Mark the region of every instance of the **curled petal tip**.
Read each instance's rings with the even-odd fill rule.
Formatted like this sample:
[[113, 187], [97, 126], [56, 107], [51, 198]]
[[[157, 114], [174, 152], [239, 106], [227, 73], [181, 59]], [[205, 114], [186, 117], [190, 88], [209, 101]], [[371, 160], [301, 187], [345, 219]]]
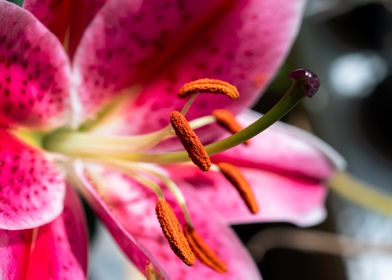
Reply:
[[291, 72], [290, 73], [288, 77], [293, 80], [297, 81], [301, 81], [303, 84], [303, 90], [305, 95], [309, 97], [312, 97], [318, 90], [320, 86], [320, 81], [317, 75], [311, 71], [306, 69], [296, 69]]

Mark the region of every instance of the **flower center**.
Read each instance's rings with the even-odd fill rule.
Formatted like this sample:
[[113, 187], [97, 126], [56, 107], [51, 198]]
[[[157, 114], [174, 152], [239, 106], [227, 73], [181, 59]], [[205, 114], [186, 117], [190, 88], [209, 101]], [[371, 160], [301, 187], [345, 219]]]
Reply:
[[[192, 104], [199, 94], [204, 93], [223, 94], [234, 100], [240, 98], [236, 87], [224, 81], [209, 79], [196, 80], [186, 84], [181, 88], [178, 94], [179, 98], [189, 98], [181, 111], [175, 111], [170, 114], [170, 125], [151, 133], [135, 136], [116, 136], [98, 135], [86, 132], [59, 130], [43, 138], [43, 148], [48, 151], [63, 155], [71, 160], [79, 159], [87, 163], [102, 164], [120, 171], [134, 178], [137, 182], [153, 191], [157, 197], [157, 204], [156, 208], [157, 216], [163, 232], [175, 254], [188, 265], [192, 265], [195, 260], [195, 256], [206, 265], [219, 272], [225, 272], [228, 268], [215, 252], [210, 248], [197, 232], [187, 209], [184, 197], [177, 185], [165, 174], [155, 169], [145, 165], [145, 163], [153, 163], [161, 165], [174, 164], [189, 164], [190, 160], [202, 171], [220, 172], [236, 189], [251, 213], [257, 214], [259, 208], [251, 188], [245, 178], [235, 166], [222, 162], [215, 164], [211, 162], [210, 155], [222, 152], [240, 144], [249, 144], [249, 139], [260, 133], [281, 118], [299, 102], [305, 96], [311, 96], [317, 91], [319, 84], [318, 77], [309, 71], [300, 69], [291, 72], [289, 76], [294, 82], [279, 102], [268, 112], [253, 123], [244, 128], [237, 122], [233, 114], [225, 110], [216, 110], [210, 115], [187, 122], [186, 115]], [[231, 136], [204, 146], [198, 137], [194, 130], [212, 123], [216, 123], [230, 132]], [[183, 231], [172, 209], [165, 199], [164, 193], [161, 188], [151, 177], [162, 183], [173, 195], [180, 206], [186, 221]], [[153, 148], [163, 141], [176, 136], [183, 145], [184, 150], [161, 153], [153, 152]], [[93, 183], [97, 184], [105, 180], [86, 167], [88, 175]]]

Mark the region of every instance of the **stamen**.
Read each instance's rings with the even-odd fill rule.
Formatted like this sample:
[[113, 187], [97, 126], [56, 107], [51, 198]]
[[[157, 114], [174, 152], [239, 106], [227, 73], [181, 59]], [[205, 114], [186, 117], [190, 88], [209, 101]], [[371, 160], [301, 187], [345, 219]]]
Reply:
[[200, 79], [187, 83], [180, 88], [178, 95], [178, 97], [183, 98], [198, 93], [203, 93], [222, 94], [227, 96], [233, 100], [237, 100], [239, 97], [239, 92], [235, 86], [227, 82], [215, 79]]
[[185, 225], [184, 229], [184, 233], [193, 251], [200, 260], [202, 262], [209, 267], [218, 272], [224, 273], [228, 270], [226, 265], [216, 254], [208, 245], [198, 233], [189, 225]]
[[156, 206], [156, 212], [158, 220], [161, 226], [163, 232], [165, 236], [168, 241], [171, 248], [176, 255], [187, 265], [192, 266], [195, 262], [195, 256], [192, 250], [189, 245], [187, 240], [182, 231], [180, 224], [171, 207], [165, 200], [159, 199]]
[[[265, 114], [257, 120], [237, 133], [221, 140], [202, 147], [205, 154], [212, 155], [229, 149], [237, 145], [241, 144], [260, 133], [266, 129], [281, 118], [293, 108], [302, 98], [311, 96], [318, 90], [319, 80], [315, 74], [307, 70], [300, 69], [292, 72], [289, 77], [293, 80], [293, 83], [278, 103]], [[43, 148], [49, 151], [62, 153], [66, 155], [89, 158], [100, 158], [110, 156], [117, 159], [121, 159], [131, 161], [158, 163], [167, 163], [184, 162], [189, 160], [189, 155], [188, 151], [180, 151], [160, 153], [144, 153], [139, 151], [139, 147], [132, 146], [134, 148], [132, 152], [125, 152], [116, 148], [115, 152], [107, 150], [108, 151], [85, 149], [81, 149], [80, 142], [77, 141], [70, 135], [71, 140], [58, 137], [57, 132], [46, 137], [43, 142]], [[207, 124], [212, 120], [209, 116], [203, 122], [202, 126]], [[170, 131], [166, 136], [170, 138]], [[136, 148], [138, 152], [133, 152]], [[128, 143], [127, 147], [131, 147]]]
[[[116, 157], [120, 154], [123, 155], [128, 153], [137, 152], [148, 150], [154, 147], [164, 140], [175, 136], [171, 124], [159, 130], [142, 135], [130, 136], [102, 135], [83, 132], [65, 131], [58, 131], [43, 138], [43, 144], [46, 150], [59, 152], [65, 154], [79, 156], [84, 156], [93, 157], [97, 156]], [[214, 116], [204, 116], [190, 121], [189, 124], [193, 130], [215, 122]], [[15, 134], [20, 138], [21, 138], [19, 131]], [[36, 140], [39, 137], [34, 135]], [[38, 143], [35, 145], [42, 145]]]
[[211, 165], [211, 161], [209, 156], [205, 150], [204, 147], [195, 133], [192, 129], [184, 116], [178, 111], [173, 111], [170, 116], [170, 121], [173, 128], [176, 134], [180, 140], [187, 152], [193, 163], [197, 166], [203, 171], [208, 171]]
[[187, 207], [186, 204], [185, 198], [181, 191], [175, 182], [168, 177], [167, 177], [159, 172], [143, 167], [138, 167], [140, 170], [151, 174], [156, 177], [165, 184], [172, 194], [181, 208], [185, 218], [187, 224], [192, 225], [192, 221]]
[[195, 101], [199, 94], [195, 94], [193, 95], [192, 95], [184, 105], [182, 109], [181, 108], [181, 113], [185, 116], [188, 112], [194, 101]]
[[[132, 170], [125, 170], [124, 173], [125, 174], [129, 176], [136, 181], [142, 186], [147, 188], [153, 192], [154, 192], [158, 199], [164, 199], [164, 195], [162, 190], [159, 185], [152, 180], [135, 172], [132, 172]], [[85, 175], [88, 179], [96, 188], [99, 193], [103, 194], [103, 192], [99, 191], [104, 189], [104, 185], [100, 182], [105, 182], [105, 178], [97, 172], [96, 172], [92, 169], [86, 166], [85, 167]]]
[[[242, 130], [241, 126], [238, 122], [235, 117], [230, 111], [222, 109], [218, 109], [213, 111], [212, 114], [215, 118], [218, 124], [225, 129], [231, 133], [234, 134]], [[251, 142], [248, 140], [243, 143], [247, 145]]]
[[217, 164], [219, 168], [222, 173], [231, 184], [235, 187], [246, 204], [251, 213], [255, 214], [259, 212], [259, 207], [251, 187], [238, 168], [228, 163], [222, 162]]

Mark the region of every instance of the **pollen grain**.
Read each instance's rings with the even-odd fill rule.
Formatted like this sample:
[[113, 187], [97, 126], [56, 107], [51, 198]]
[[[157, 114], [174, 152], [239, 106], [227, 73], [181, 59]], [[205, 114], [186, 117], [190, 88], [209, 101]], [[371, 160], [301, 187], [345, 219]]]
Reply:
[[209, 156], [201, 142], [194, 131], [193, 131], [185, 117], [178, 111], [173, 111], [170, 115], [170, 122], [175, 132], [188, 154], [193, 163], [197, 166], [203, 171], [208, 171], [211, 166], [211, 161]]
[[160, 198], [156, 206], [156, 212], [158, 220], [162, 229], [163, 233], [168, 241], [170, 246], [173, 251], [183, 262], [189, 266], [192, 266], [195, 262], [195, 256], [192, 250], [189, 245], [187, 240], [182, 230], [179, 222], [170, 205], [164, 200]]
[[237, 167], [228, 163], [222, 162], [217, 164], [220, 170], [225, 177], [237, 190], [247, 206], [251, 213], [255, 214], [259, 212], [259, 207], [255, 197], [252, 189], [248, 182], [244, 177]]
[[204, 78], [206, 79], [200, 79], [192, 81], [183, 85], [180, 89], [178, 93], [178, 97], [183, 98], [193, 94], [199, 93], [203, 93], [222, 94], [227, 96], [233, 100], [237, 100], [239, 97], [239, 93], [237, 88], [233, 85], [227, 82], [220, 80], [214, 79], [210, 79]]

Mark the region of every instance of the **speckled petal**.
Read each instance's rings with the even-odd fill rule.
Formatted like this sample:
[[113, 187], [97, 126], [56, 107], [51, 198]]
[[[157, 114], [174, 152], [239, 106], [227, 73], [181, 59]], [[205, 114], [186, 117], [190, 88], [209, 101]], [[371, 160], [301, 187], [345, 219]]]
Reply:
[[113, 0], [106, 4], [88, 28], [75, 57], [76, 67], [79, 71], [81, 100], [87, 114], [96, 111], [102, 103], [123, 89], [135, 85], [142, 85], [142, 91], [131, 103], [126, 111], [128, 115], [126, 121], [135, 124], [129, 128], [129, 133], [140, 131], [150, 131], [167, 123], [167, 115], [174, 109], [178, 109], [185, 101], [176, 99], [176, 93], [182, 84], [191, 80], [204, 77], [223, 79], [237, 86], [241, 95], [240, 99], [236, 102], [220, 97], [203, 96], [198, 100], [190, 112], [190, 118], [208, 113], [219, 104], [220, 107], [227, 107], [237, 112], [257, 99], [261, 91], [272, 77], [287, 52], [297, 31], [304, 1], [266, 0], [237, 1], [215, 0], [191, 1], [167, 1], [151, 0], [137, 1]]
[[39, 279], [54, 279], [58, 280], [75, 279], [79, 280], [86, 279], [87, 267], [87, 247], [88, 243], [83, 210], [78, 197], [71, 187], [67, 187], [64, 210], [61, 216], [52, 222], [37, 229], [37, 234], [35, 242], [31, 252], [27, 279], [35, 280], [39, 274]]
[[[149, 251], [171, 279], [250, 279], [260, 279], [259, 274], [250, 257], [243, 246], [232, 231], [215, 218], [214, 214], [201, 206], [197, 196], [189, 200], [189, 208], [195, 227], [209, 245], [227, 265], [229, 270], [227, 273], [219, 273], [212, 270], [198, 261], [194, 266], [189, 267], [176, 257], [170, 248], [164, 236], [157, 220], [155, 211], [156, 199], [152, 192], [142, 187], [131, 179], [115, 172], [103, 171], [104, 179], [102, 188], [95, 190], [101, 197], [101, 203], [105, 203], [108, 212], [116, 222], [108, 224], [104, 221], [113, 234], [113, 226], [122, 227], [129, 236], [133, 236], [139, 245]], [[168, 201], [172, 206], [182, 224], [184, 221], [180, 209], [174, 202], [170, 194], [166, 193]], [[114, 232], [115, 240], [120, 237]], [[127, 247], [121, 246], [127, 254]], [[142, 272], [146, 266], [142, 266]]]
[[0, 256], [1, 260], [0, 267], [0, 278], [5, 280], [18, 279], [25, 279], [29, 280], [38, 279], [54, 279], [58, 280], [75, 279], [86, 279], [87, 259], [87, 237], [83, 212], [79, 201], [72, 189], [68, 188], [65, 202], [65, 206], [63, 214], [50, 223], [38, 228], [27, 230], [0, 230]]
[[48, 161], [42, 152], [25, 145], [13, 137], [5, 131], [0, 129], [0, 229], [7, 229], [12, 230], [32, 228], [42, 225], [51, 221], [57, 217], [63, 210], [63, 203], [65, 188], [63, 177], [56, 169], [52, 163]]
[[65, 122], [69, 108], [69, 84], [70, 72], [68, 59], [61, 44], [53, 34], [33, 16], [25, 10], [15, 5], [5, 1], [0, 1], [0, 121], [9, 124], [18, 124], [33, 127], [51, 127], [60, 125]]

